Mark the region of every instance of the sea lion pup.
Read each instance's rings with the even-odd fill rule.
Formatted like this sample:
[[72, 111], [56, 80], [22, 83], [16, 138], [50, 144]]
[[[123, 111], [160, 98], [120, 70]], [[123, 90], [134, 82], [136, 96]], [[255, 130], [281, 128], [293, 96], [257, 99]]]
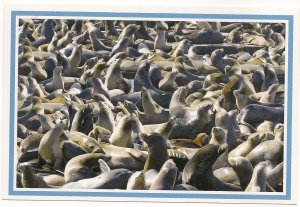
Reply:
[[120, 40], [124, 38], [127, 38], [131, 39], [133, 34], [140, 28], [140, 25], [130, 24], [126, 26], [121, 33], [118, 38], [118, 40]]
[[94, 30], [89, 30], [89, 38], [91, 42], [93, 50], [94, 51], [100, 51], [104, 50], [107, 51], [111, 51], [112, 49], [112, 48], [105, 45], [104, 44], [104, 43], [99, 40], [96, 35], [96, 31]]
[[212, 166], [219, 156], [224, 153], [227, 148], [227, 144], [219, 145], [208, 144], [197, 151], [195, 155], [191, 158], [185, 166], [183, 170], [182, 177], [183, 184], [188, 184], [193, 186], [200, 190], [224, 191], [237, 191], [241, 190], [240, 188], [231, 184], [225, 183], [221, 181], [213, 175]]
[[25, 162], [18, 165], [18, 170], [22, 171], [21, 172], [21, 181], [23, 188], [50, 188], [50, 187], [45, 181], [42, 176], [37, 175], [34, 171], [34, 170], [33, 166], [29, 163], [27, 162]]
[[167, 122], [170, 118], [170, 114], [168, 110], [165, 109], [159, 105], [153, 100], [151, 95], [148, 90], [144, 87], [142, 87], [141, 92], [142, 103], [144, 111], [146, 117], [151, 123], [156, 124]]
[[176, 57], [172, 67], [172, 71], [174, 72], [178, 72], [177, 76], [175, 80], [179, 87], [180, 86], [186, 85], [190, 82], [194, 80], [204, 81], [205, 77], [203, 76], [198, 76], [191, 73], [186, 70], [183, 64], [184, 61], [183, 56], [178, 56], [180, 57]]
[[131, 86], [127, 79], [123, 78], [123, 76], [121, 72], [120, 65], [122, 61], [121, 59], [117, 59], [115, 62], [110, 65], [107, 71], [107, 75], [104, 84], [108, 89], [109, 90], [116, 89], [120, 89], [126, 93], [126, 94], [130, 92]]
[[177, 83], [175, 82], [178, 72], [171, 72], [167, 73], [163, 79], [159, 81], [159, 89], [160, 89], [167, 92], [174, 92], [178, 87]]
[[129, 179], [127, 185], [126, 190], [146, 190], [147, 188], [145, 182], [145, 175], [143, 171], [138, 171], [134, 173], [133, 173]]
[[198, 191], [198, 189], [191, 185], [185, 184], [178, 184], [174, 186], [173, 190], [188, 191]]
[[53, 167], [54, 169], [58, 170], [62, 170], [63, 168], [64, 162], [63, 157], [62, 150], [59, 143], [59, 138], [62, 132], [65, 127], [65, 123], [63, 122], [59, 122], [61, 123], [56, 124], [54, 128], [46, 133], [41, 140], [40, 143], [38, 151], [38, 162], [37, 166], [39, 167], [46, 163]]
[[156, 49], [160, 49], [168, 53], [169, 51], [170, 53], [172, 49], [172, 45], [170, 45], [168, 44], [166, 39], [166, 35], [165, 31], [161, 30], [156, 30], [156, 33], [157, 35], [155, 39], [154, 47], [155, 51]]
[[43, 69], [42, 68], [40, 64], [41, 63], [30, 61], [27, 62], [30, 68], [31, 72], [29, 75], [30, 76], [34, 78], [38, 81], [44, 80], [47, 79], [47, 72]]
[[84, 179], [89, 178], [95, 177], [101, 173], [101, 170], [98, 168], [99, 166], [98, 160], [101, 159], [107, 162], [110, 158], [110, 156], [100, 153], [89, 153], [87, 154], [79, 155], [73, 158], [66, 164], [64, 173], [65, 181], [66, 183], [73, 182]]
[[112, 133], [116, 130], [115, 129], [114, 117], [113, 113], [109, 107], [104, 103], [100, 101], [98, 103], [100, 110], [99, 112], [97, 121], [95, 125], [98, 126], [100, 126], [108, 130]]
[[55, 91], [59, 89], [63, 89], [64, 91], [64, 81], [62, 75], [62, 73], [63, 67], [61, 66], [57, 67], [53, 70], [53, 77], [51, 81], [52, 82], [47, 83], [45, 86], [45, 90], [50, 93]]
[[272, 86], [274, 84], [279, 84], [279, 81], [276, 73], [274, 69], [269, 66], [271, 65], [267, 64], [264, 64], [263, 67], [264, 72], [265, 76], [265, 78], [263, 82], [261, 87], [261, 91], [267, 91], [271, 85]]
[[150, 190], [173, 190], [176, 180], [178, 172], [178, 169], [172, 159], [170, 159], [166, 161], [161, 168], [157, 176], [153, 182], [150, 187]]
[[167, 144], [165, 138], [161, 135], [157, 133], [153, 133], [149, 134], [140, 133], [139, 135], [142, 140], [148, 145], [148, 156], [146, 162], [144, 166], [144, 172], [146, 172], [151, 169], [155, 169], [155, 170], [159, 171], [163, 165], [169, 158], [167, 150]]
[[283, 123], [284, 119], [284, 108], [282, 107], [272, 107], [255, 104], [250, 104], [242, 109], [238, 117], [238, 121], [241, 123], [246, 124], [250, 124], [254, 126], [261, 124], [262, 122], [267, 120], [276, 123]]
[[282, 162], [283, 160], [283, 151], [284, 147], [282, 142], [274, 139], [275, 140], [268, 140], [261, 143], [254, 148], [246, 157], [251, 163], [254, 167], [255, 166], [260, 162], [267, 160], [270, 161], [270, 162], [273, 166], [278, 164]]
[[18, 117], [18, 122], [19, 124], [23, 124], [23, 125], [31, 118], [39, 114], [44, 114], [44, 108], [42, 102], [40, 98], [36, 96], [35, 96], [33, 97], [32, 98], [32, 105], [30, 111], [27, 112], [24, 116], [20, 117]]
[[270, 170], [271, 164], [269, 161], [261, 161], [263, 162], [259, 162], [254, 168], [252, 177], [246, 189], [245, 188], [245, 192], [266, 192], [267, 182], [267, 172], [269, 168]]
[[236, 157], [240, 156], [245, 157], [258, 145], [259, 145], [264, 137], [265, 136], [262, 136], [260, 132], [258, 132], [250, 134], [246, 141], [245, 141], [232, 150], [228, 155], [228, 157]]
[[97, 153], [103, 153], [103, 151], [99, 145], [99, 144], [95, 139], [84, 134], [80, 132], [76, 131], [63, 131], [64, 135], [70, 140], [84, 148], [87, 152], [92, 153], [92, 152]]
[[133, 173], [130, 171], [126, 169], [115, 169], [101, 174], [96, 177], [84, 179], [74, 182], [67, 183], [67, 184], [61, 187], [64, 189], [126, 189], [126, 186], [128, 182], [128, 180]]
[[244, 157], [240, 156], [235, 156], [237, 157], [229, 157], [228, 160], [229, 163], [232, 168], [235, 172], [239, 179], [240, 185], [240, 187], [244, 190], [246, 189], [252, 177], [253, 172], [253, 168], [252, 165], [248, 159]]
[[217, 49], [212, 52], [211, 57], [212, 66], [216, 67], [217, 68], [223, 73], [225, 73], [225, 67], [229, 65], [230, 66], [239, 65], [238, 61], [232, 58], [224, 57], [223, 56], [224, 49]]

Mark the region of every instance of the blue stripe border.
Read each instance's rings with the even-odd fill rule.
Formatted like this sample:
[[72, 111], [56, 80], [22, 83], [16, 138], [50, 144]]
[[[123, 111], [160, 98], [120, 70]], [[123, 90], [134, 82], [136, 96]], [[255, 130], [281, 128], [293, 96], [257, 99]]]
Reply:
[[[290, 15], [259, 15], [221, 14], [195, 14], [173, 13], [139, 13], [91, 12], [68, 12], [46, 11], [11, 11], [11, 55], [10, 98], [10, 124], [9, 131], [10, 135], [9, 146], [9, 179], [8, 194], [16, 196], [66, 196], [89, 197], [123, 197], [132, 198], [136, 197], [143, 198], [171, 198], [194, 199], [235, 199], [240, 200], [244, 199], [263, 200], [291, 200], [291, 186], [292, 138], [292, 100], [293, 78], [293, 46], [294, 16]], [[14, 190], [14, 146], [15, 142], [14, 135], [14, 131], [15, 125], [14, 121], [15, 113], [15, 77], [16, 73], [15, 68], [16, 67], [15, 62], [16, 55], [15, 51], [16, 43], [16, 20], [17, 16], [42, 16], [47, 17], [58, 16], [67, 17], [71, 16], [76, 18], [85, 17], [124, 18], [164, 18], [172, 20], [173, 19], [187, 18], [194, 19], [212, 19], [245, 20], [269, 20], [288, 21], [288, 77], [287, 118], [287, 145], [285, 148], [287, 157], [286, 160], [286, 195], [249, 195], [239, 193], [233, 194], [206, 194], [204, 191], [199, 194], [174, 193], [160, 192], [150, 192], [150, 193], [121, 191], [115, 192], [78, 192], [56, 191], [20, 191]]]

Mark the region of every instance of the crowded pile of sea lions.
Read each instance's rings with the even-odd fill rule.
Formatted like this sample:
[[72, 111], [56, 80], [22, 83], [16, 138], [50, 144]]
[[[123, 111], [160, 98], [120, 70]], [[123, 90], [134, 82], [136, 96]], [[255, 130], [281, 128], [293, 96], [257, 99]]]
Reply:
[[278, 192], [283, 191], [284, 149], [285, 47], [285, 24], [277, 23], [178, 21], [147, 21], [36, 19], [19, 19], [18, 38], [18, 89], [17, 120], [17, 146], [18, 162], [16, 166], [16, 186], [20, 188], [106, 189], [147, 190]]

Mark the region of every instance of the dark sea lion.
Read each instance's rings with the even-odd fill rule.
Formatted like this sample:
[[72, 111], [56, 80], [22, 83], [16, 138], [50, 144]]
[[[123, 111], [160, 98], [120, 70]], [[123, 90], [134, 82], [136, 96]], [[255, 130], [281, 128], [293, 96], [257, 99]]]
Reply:
[[183, 184], [189, 184], [195, 187], [200, 190], [229, 191], [239, 191], [240, 188], [231, 184], [224, 183], [214, 176], [212, 170], [212, 166], [220, 154], [221, 155], [227, 149], [227, 145], [215, 145], [209, 144], [199, 149], [195, 155], [188, 162], [184, 168], [183, 172], [182, 177]]
[[147, 143], [148, 147], [148, 157], [144, 167], [144, 172], [146, 172], [151, 169], [155, 169], [155, 170], [159, 171], [163, 165], [169, 158], [167, 151], [167, 144], [164, 137], [157, 133], [147, 134], [140, 133], [139, 135], [141, 139]]

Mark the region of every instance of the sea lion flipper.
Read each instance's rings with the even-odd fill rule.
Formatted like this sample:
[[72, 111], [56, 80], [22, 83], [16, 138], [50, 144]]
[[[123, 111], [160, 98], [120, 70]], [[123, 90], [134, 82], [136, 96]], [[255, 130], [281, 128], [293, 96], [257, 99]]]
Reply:
[[108, 165], [103, 159], [100, 159], [98, 160], [101, 171], [103, 173], [111, 171], [110, 167]]

